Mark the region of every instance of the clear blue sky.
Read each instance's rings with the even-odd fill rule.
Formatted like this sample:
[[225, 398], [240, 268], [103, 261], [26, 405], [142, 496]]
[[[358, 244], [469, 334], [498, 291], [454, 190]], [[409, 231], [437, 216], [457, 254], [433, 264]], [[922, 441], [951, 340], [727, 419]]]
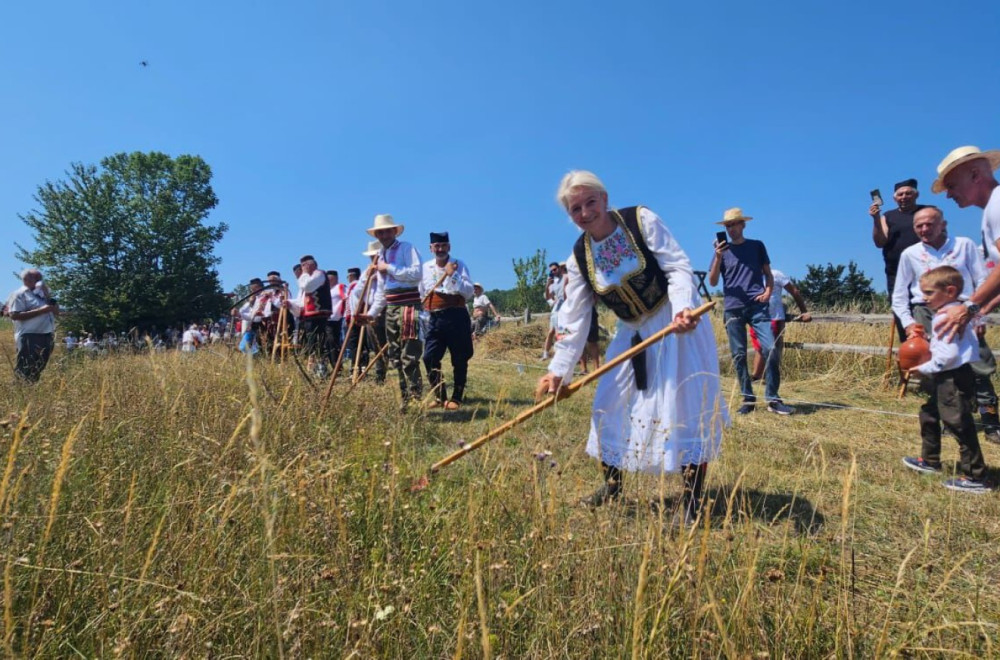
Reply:
[[95, 163], [108, 154], [137, 150], [200, 155], [212, 166], [219, 205], [210, 217], [231, 227], [217, 248], [223, 285], [228, 288], [275, 267], [283, 273], [306, 251], [328, 269], [360, 265], [374, 214], [392, 213], [427, 259], [428, 231], [450, 231], [454, 252], [488, 288], [514, 286], [511, 260], [544, 248], [552, 259], [567, 257], [577, 232], [552, 198], [560, 176], [571, 168], [591, 169], [606, 181], [613, 205], [645, 204], [661, 214], [697, 267], [707, 269], [717, 219], [732, 205], [755, 217], [746, 235], [766, 241], [774, 265], [799, 278], [809, 263], [856, 261], [883, 287], [881, 256], [870, 241], [869, 190], [879, 186], [888, 201], [895, 180], [919, 178], [923, 201], [943, 204], [952, 232], [978, 238], [980, 210], [957, 211], [952, 202], [929, 193], [936, 165], [951, 148], [966, 144], [1000, 149], [1000, 81], [997, 52], [998, 0], [821, 3], [677, 2], [204, 2], [38, 2], [6, 3], [0, 11], [0, 58], [4, 62], [0, 106], [0, 214], [3, 230], [0, 273], [18, 270], [14, 242], [31, 245], [31, 234], [16, 216], [34, 208], [33, 195], [40, 182], [63, 178], [70, 162]]

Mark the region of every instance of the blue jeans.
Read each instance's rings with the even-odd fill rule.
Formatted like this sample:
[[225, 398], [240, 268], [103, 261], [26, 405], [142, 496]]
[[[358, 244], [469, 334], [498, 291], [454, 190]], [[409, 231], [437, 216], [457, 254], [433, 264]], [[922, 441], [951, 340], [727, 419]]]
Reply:
[[725, 310], [724, 317], [726, 330], [735, 369], [744, 401], [749, 402], [755, 401], [747, 360], [747, 325], [753, 326], [761, 346], [761, 355], [765, 363], [765, 401], [779, 400], [780, 368], [777, 352], [772, 352], [774, 339], [771, 327], [768, 303], [755, 303], [742, 308]]

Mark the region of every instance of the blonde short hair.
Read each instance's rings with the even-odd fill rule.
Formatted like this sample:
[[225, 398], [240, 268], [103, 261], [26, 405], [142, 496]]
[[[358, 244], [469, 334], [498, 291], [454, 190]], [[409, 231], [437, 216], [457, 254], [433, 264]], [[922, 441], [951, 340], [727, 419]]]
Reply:
[[949, 286], [954, 286], [959, 293], [964, 289], [964, 279], [959, 271], [953, 267], [945, 265], [934, 268], [924, 273], [919, 280], [921, 286], [938, 290], [942, 290]]
[[572, 190], [576, 188], [585, 188], [607, 194], [607, 191], [603, 183], [594, 173], [584, 170], [572, 170], [563, 177], [558, 188], [556, 198], [559, 204], [566, 210], [568, 210], [568, 199]]

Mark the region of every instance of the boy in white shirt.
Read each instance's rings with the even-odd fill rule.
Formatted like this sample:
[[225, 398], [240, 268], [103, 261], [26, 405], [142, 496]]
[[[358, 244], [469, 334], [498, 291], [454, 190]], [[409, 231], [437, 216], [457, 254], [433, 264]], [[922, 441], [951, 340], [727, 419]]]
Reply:
[[[979, 442], [972, 414], [975, 402], [975, 375], [970, 364], [979, 357], [979, 348], [974, 328], [967, 326], [949, 342], [944, 330], [934, 330], [930, 341], [931, 359], [911, 369], [909, 373], [922, 375], [922, 387], [931, 396], [921, 407], [919, 416], [921, 428], [922, 446], [921, 457], [903, 457], [903, 463], [909, 468], [922, 473], [941, 473], [942, 465], [940, 461], [942, 424], [954, 434], [959, 444], [960, 458], [957, 465], [959, 476], [945, 481], [944, 486], [952, 490], [971, 493], [984, 493], [992, 490], [985, 480], [987, 470]], [[964, 280], [958, 270], [950, 266], [940, 266], [924, 273], [920, 278], [921, 292], [927, 305], [935, 311], [935, 324], [944, 317], [951, 306], [959, 304], [958, 297], [964, 286]]]

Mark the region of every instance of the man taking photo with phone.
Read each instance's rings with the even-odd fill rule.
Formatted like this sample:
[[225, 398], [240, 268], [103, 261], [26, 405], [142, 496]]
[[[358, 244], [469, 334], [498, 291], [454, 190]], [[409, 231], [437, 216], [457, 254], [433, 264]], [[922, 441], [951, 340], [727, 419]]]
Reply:
[[780, 384], [780, 366], [777, 359], [772, 358], [774, 339], [772, 331], [769, 304], [774, 282], [766, 247], [758, 240], [743, 238], [745, 223], [753, 218], [745, 215], [740, 208], [732, 208], [724, 212], [723, 221], [716, 223], [724, 226], [728, 237], [725, 243], [716, 239], [713, 244], [715, 251], [709, 271], [709, 286], [716, 287], [721, 273], [724, 287], [724, 319], [734, 365], [744, 402], [737, 412], [742, 415], [754, 412], [756, 402], [747, 360], [747, 325], [751, 326], [757, 335], [761, 348], [761, 356], [765, 364], [765, 396], [768, 411], [783, 415], [793, 414], [795, 410], [781, 401], [778, 391]]
[[[873, 221], [872, 238], [875, 246], [882, 250], [887, 281], [887, 292], [892, 296], [901, 255], [904, 250], [920, 241], [913, 228], [914, 214], [925, 206], [915, 203], [920, 194], [917, 189], [918, 181], [912, 178], [894, 184], [893, 200], [899, 205], [897, 209], [887, 211], [883, 214], [881, 210], [882, 202], [877, 190], [872, 192], [873, 200], [868, 212]], [[894, 315], [899, 341], [905, 341], [906, 334], [899, 317]]]

